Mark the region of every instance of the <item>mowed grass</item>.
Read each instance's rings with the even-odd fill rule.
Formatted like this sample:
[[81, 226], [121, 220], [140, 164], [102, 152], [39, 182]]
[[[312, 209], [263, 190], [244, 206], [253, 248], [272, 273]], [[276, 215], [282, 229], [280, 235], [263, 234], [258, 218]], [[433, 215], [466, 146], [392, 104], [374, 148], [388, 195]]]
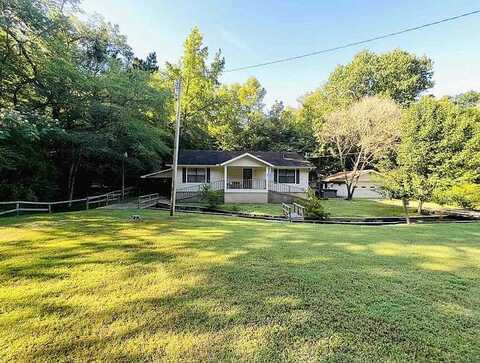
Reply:
[[[383, 200], [355, 199], [351, 201], [339, 198], [335, 199], [322, 200], [322, 204], [325, 210], [329, 213], [331, 218], [340, 217], [364, 218], [373, 217], [404, 217], [404, 210], [399, 201], [391, 200]], [[235, 211], [257, 215], [282, 215], [282, 208], [281, 204], [223, 204], [217, 208], [229, 211]], [[413, 215], [416, 215], [416, 204], [412, 203], [412, 207], [409, 208], [409, 212]]]
[[[380, 217], [404, 217], [405, 213], [400, 201], [387, 200], [379, 199], [375, 200], [365, 199], [354, 199], [350, 201], [338, 198], [339, 199], [330, 199], [322, 201], [322, 204], [331, 217], [353, 217], [357, 218]], [[416, 214], [416, 209], [409, 206], [409, 211], [412, 215]]]
[[0, 220], [0, 361], [260, 361], [264, 362], [287, 361], [443, 361], [474, 362], [480, 359], [480, 223], [375, 227], [278, 223], [235, 218], [180, 214], [171, 219], [166, 212], [141, 211], [144, 222], [129, 222], [128, 216], [139, 211], [94, 211], [76, 213], [7, 218]]

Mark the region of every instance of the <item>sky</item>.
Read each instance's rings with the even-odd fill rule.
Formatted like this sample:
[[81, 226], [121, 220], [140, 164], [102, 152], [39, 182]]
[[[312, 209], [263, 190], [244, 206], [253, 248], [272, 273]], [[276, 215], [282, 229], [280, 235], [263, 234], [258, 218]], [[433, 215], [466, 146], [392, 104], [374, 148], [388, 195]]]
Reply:
[[[80, 7], [87, 12], [100, 14], [107, 20], [119, 26], [137, 56], [144, 57], [151, 51], [155, 51], [161, 67], [166, 61], [176, 62], [180, 59], [184, 40], [194, 26], [199, 26], [211, 56], [220, 48], [226, 60], [226, 69], [302, 54], [388, 33], [480, 9], [479, 0], [315, 0], [256, 0], [82, 0]], [[366, 49], [376, 52], [386, 52], [400, 47], [419, 56], [426, 55], [434, 61], [434, 88], [427, 92], [438, 96], [458, 94], [470, 90], [480, 90], [480, 13], [463, 19], [363, 45], [286, 63], [224, 74], [221, 80], [225, 83], [243, 82], [252, 76], [256, 77], [267, 90], [265, 102], [269, 106], [276, 100], [283, 101], [286, 105], [297, 107], [298, 98], [322, 85], [337, 64], [347, 64], [358, 51]]]

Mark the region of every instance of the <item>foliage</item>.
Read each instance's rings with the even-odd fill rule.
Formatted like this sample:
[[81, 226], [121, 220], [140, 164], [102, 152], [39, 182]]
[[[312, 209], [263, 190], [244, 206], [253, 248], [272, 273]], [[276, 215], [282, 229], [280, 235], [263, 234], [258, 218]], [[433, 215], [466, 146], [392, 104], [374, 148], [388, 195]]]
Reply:
[[307, 198], [300, 201], [300, 204], [304, 206], [306, 215], [310, 219], [327, 219], [329, 215], [324, 209], [321, 199], [316, 196], [314, 190], [309, 188], [307, 192]]
[[[203, 45], [203, 37], [198, 28], [194, 27], [184, 43], [184, 52], [180, 64], [174, 64], [168, 63], [164, 75], [165, 81], [169, 88], [173, 90], [173, 82], [180, 77], [182, 83], [181, 106], [181, 117], [182, 125], [181, 144], [186, 148], [198, 148], [203, 149], [212, 148], [213, 141], [208, 132], [208, 127], [215, 119], [216, 111], [221, 101], [217, 93], [220, 84], [219, 79], [225, 63], [220, 51], [216, 53], [210, 65], [206, 64], [209, 54], [208, 47]], [[173, 105], [170, 109], [170, 121], [175, 121], [175, 112]]]
[[454, 186], [460, 183], [473, 183], [479, 181], [480, 165], [479, 112], [473, 109], [465, 109], [457, 106], [448, 99], [436, 100], [430, 97], [424, 97], [417, 103], [411, 106], [404, 114], [401, 127], [401, 141], [396, 160], [390, 169], [396, 169], [392, 176], [399, 178], [399, 183], [404, 185], [408, 184], [408, 198], [416, 199], [421, 202], [444, 199], [444, 195]]
[[451, 189], [446, 192], [445, 196], [447, 201], [450, 201], [461, 206], [463, 208], [472, 209], [480, 207], [480, 184], [464, 183], [463, 184], [455, 185], [451, 187]]
[[366, 97], [343, 111], [332, 112], [327, 118], [325, 124], [318, 130], [316, 135], [318, 140], [330, 154], [338, 160], [341, 169], [345, 174], [345, 181], [348, 193], [347, 199], [351, 199], [362, 171], [368, 167], [372, 167], [390, 152], [398, 141], [401, 110], [393, 100], [374, 97]]
[[223, 196], [221, 192], [219, 191], [213, 190], [211, 186], [208, 184], [203, 184], [201, 187], [201, 192], [200, 197], [202, 202], [206, 204], [208, 208], [216, 208], [221, 204], [223, 203]]
[[22, 113], [10, 110], [0, 110], [0, 200], [11, 198], [15, 200], [23, 199], [28, 200], [34, 200], [40, 197], [44, 200], [55, 194], [55, 186], [51, 181], [55, 174], [55, 170], [49, 154], [50, 146], [55, 140], [64, 136], [64, 132], [55, 120], [34, 113]]
[[[159, 166], [169, 153], [170, 129], [166, 120], [169, 95], [155, 73], [156, 61], [152, 53], [140, 67], [132, 63], [133, 53], [117, 27], [105, 22], [99, 17], [91, 17], [82, 22], [77, 16], [76, 2], [62, 1], [2, 1], [2, 15], [0, 19], [0, 57], [3, 61], [0, 70], [0, 104], [9, 114], [20, 113], [24, 121], [17, 131], [10, 129], [10, 133], [16, 132], [25, 138], [24, 130], [37, 129], [39, 119], [51, 119], [57, 130], [54, 137], [39, 137], [22, 148], [17, 158], [13, 159], [6, 154], [2, 159], [16, 169], [16, 175], [3, 172], [1, 181], [2, 198], [15, 199], [22, 193], [31, 199], [46, 198], [63, 198], [88, 193], [92, 181], [115, 188], [120, 182], [119, 168], [125, 151], [129, 156], [126, 162], [127, 180], [136, 179], [138, 175]], [[15, 150], [16, 140], [12, 137], [2, 139], [3, 149]], [[21, 193], [12, 190], [13, 185], [25, 187]]]
[[307, 123], [320, 127], [331, 112], [347, 108], [364, 97], [378, 96], [390, 98], [405, 108], [414, 102], [421, 93], [433, 86], [433, 80], [432, 61], [425, 57], [418, 57], [405, 51], [398, 49], [387, 53], [379, 54], [368, 51], [363, 51], [354, 56], [351, 62], [345, 65], [339, 65], [330, 75], [326, 83], [315, 91], [304, 96], [302, 100], [301, 116]]
[[480, 107], [480, 92], [474, 91], [470, 91], [457, 95], [453, 98], [453, 102], [457, 105], [463, 108], [478, 107]]

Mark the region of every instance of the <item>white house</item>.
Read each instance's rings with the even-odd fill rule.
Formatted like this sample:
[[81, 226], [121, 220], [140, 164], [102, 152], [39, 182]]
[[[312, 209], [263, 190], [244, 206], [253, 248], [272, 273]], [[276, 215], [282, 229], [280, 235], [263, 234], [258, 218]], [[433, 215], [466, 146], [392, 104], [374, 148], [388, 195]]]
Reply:
[[[286, 201], [290, 201], [296, 198], [305, 196], [309, 183], [309, 171], [315, 167], [296, 152], [244, 152], [238, 151], [232, 152], [208, 150], [180, 150], [179, 154], [176, 184], [177, 200], [185, 200], [197, 198], [201, 189], [204, 184], [209, 184], [212, 189], [223, 192], [225, 203], [264, 203]], [[146, 175], [141, 178], [171, 178], [172, 168]]]
[[[380, 199], [384, 197], [381, 193], [382, 179], [381, 174], [374, 170], [369, 170], [358, 171], [358, 183], [353, 195], [354, 198], [359, 198]], [[337, 193], [337, 197], [342, 197], [346, 198], [348, 194], [345, 182], [345, 176], [344, 172], [339, 172], [323, 179], [324, 186], [329, 189], [334, 189]], [[348, 170], [347, 175], [350, 179], [353, 172]]]

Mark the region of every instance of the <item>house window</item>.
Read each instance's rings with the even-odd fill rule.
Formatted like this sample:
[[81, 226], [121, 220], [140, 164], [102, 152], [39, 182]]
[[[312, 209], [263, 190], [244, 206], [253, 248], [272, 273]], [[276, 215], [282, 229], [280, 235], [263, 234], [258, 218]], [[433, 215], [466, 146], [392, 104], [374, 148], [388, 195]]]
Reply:
[[292, 169], [279, 169], [278, 172], [278, 183], [286, 183], [295, 184], [296, 182], [296, 170]]
[[206, 169], [204, 168], [188, 168], [187, 170], [186, 177], [188, 183], [205, 183], [206, 179]]

